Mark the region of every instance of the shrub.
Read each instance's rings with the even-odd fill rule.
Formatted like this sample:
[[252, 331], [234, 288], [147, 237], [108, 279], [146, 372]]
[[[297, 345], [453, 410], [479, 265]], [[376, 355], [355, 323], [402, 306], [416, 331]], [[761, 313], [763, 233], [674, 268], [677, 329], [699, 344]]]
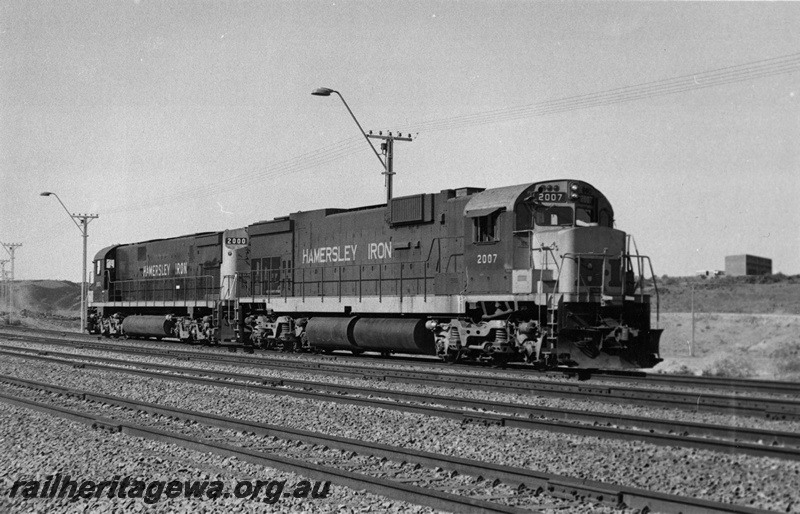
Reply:
[[702, 370], [702, 376], [716, 377], [743, 378], [754, 376], [755, 372], [753, 365], [749, 360], [742, 356], [725, 356], [711, 363]]

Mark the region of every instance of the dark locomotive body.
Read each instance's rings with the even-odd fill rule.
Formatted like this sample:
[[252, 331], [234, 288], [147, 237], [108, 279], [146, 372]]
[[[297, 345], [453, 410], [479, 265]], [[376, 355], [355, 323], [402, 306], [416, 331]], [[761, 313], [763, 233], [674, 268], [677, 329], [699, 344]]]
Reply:
[[446, 360], [473, 359], [500, 362], [522, 359], [546, 367], [562, 364], [596, 367], [648, 367], [657, 364], [660, 330], [650, 328], [650, 296], [642, 293], [642, 278], [650, 260], [629, 254], [626, 233], [613, 228], [613, 208], [600, 192], [582, 181], [558, 180], [492, 189], [467, 188], [391, 199], [388, 205], [302, 212], [222, 233], [209, 233], [108, 248], [98, 254], [93, 302], [99, 326], [125, 329], [124, 324], [152, 326], [152, 334], [138, 328], [135, 335], [161, 337], [174, 323], [173, 334], [188, 340], [235, 339], [245, 344], [286, 349], [341, 350], [435, 354]]

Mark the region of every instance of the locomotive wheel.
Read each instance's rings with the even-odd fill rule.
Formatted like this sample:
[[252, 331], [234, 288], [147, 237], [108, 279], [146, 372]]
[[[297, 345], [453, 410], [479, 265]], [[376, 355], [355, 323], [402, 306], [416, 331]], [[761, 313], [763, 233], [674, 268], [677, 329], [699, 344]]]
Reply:
[[503, 369], [507, 366], [509, 359], [507, 356], [492, 355], [491, 360], [491, 366], [494, 368], [498, 368]]
[[352, 350], [351, 351], [352, 354], [357, 356], [363, 354], [364, 352], [364, 350], [356, 349]]
[[461, 352], [457, 351], [448, 351], [442, 358], [443, 361], [449, 364], [454, 364], [459, 361], [459, 360], [461, 356]]

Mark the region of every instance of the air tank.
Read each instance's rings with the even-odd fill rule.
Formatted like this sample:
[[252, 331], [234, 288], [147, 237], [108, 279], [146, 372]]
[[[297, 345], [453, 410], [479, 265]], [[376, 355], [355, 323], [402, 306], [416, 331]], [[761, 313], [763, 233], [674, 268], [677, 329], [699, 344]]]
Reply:
[[141, 338], [152, 337], [162, 338], [163, 337], [170, 337], [174, 336], [173, 329], [176, 323], [171, 318], [163, 316], [143, 315], [135, 315], [124, 318], [122, 325], [123, 333], [128, 336]]

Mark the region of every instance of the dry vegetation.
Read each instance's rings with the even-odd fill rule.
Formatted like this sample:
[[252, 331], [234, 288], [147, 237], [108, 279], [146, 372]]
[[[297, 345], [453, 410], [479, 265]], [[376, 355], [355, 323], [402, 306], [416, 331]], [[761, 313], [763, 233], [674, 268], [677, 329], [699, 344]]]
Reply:
[[662, 277], [658, 282], [661, 310], [661, 328], [665, 329], [660, 350], [665, 361], [654, 369], [661, 372], [736, 377], [746, 377], [800, 381], [800, 276], [776, 275], [707, 279], [688, 277]]

